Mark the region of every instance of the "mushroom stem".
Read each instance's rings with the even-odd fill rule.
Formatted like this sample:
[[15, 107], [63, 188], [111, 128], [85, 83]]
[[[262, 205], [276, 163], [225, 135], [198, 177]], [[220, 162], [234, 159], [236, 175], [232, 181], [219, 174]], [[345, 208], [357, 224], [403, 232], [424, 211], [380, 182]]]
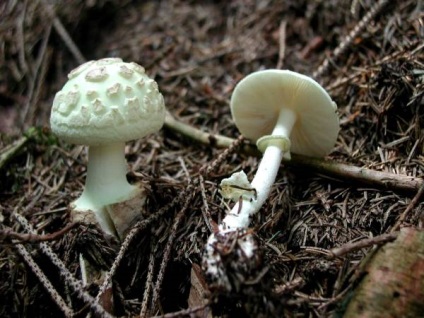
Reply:
[[270, 136], [266, 136], [258, 140], [257, 144], [259, 149], [263, 152], [263, 156], [251, 185], [256, 191], [256, 199], [246, 200], [242, 200], [235, 204], [231, 211], [223, 220], [222, 226], [224, 229], [239, 228], [248, 228], [251, 216], [258, 212], [268, 197], [272, 186], [274, 184], [283, 156], [289, 156], [290, 152], [290, 144], [289, 137], [292, 129], [296, 121], [296, 116], [294, 112], [288, 109], [283, 109], [279, 114], [276, 125]]
[[280, 110], [277, 121], [274, 128], [272, 132], [272, 136], [284, 136], [289, 139], [289, 137], [297, 118], [296, 113], [290, 109], [286, 108], [284, 108]]
[[108, 215], [104, 207], [110, 204], [119, 202], [131, 196], [133, 192], [138, 188], [129, 184], [126, 177], [127, 167], [125, 156], [125, 143], [115, 143], [107, 145], [89, 147], [88, 155], [89, 159], [88, 164], [84, 191], [78, 199], [73, 202], [74, 209], [81, 211], [91, 210], [95, 213], [98, 220], [102, 227], [104, 226], [114, 228]]

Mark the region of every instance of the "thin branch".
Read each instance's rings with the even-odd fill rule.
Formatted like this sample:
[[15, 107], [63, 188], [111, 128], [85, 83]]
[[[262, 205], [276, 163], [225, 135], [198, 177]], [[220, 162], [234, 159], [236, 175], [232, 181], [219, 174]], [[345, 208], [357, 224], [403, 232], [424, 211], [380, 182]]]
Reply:
[[0, 170], [8, 164], [13, 158], [17, 156], [30, 139], [29, 137], [24, 135], [17, 140], [12, 144], [0, 150]]
[[400, 216], [398, 220], [390, 232], [394, 232], [398, 230], [403, 223], [407, 216], [420, 201], [421, 198], [424, 192], [424, 182], [419, 188], [416, 194], [410, 202], [407, 207], [404, 211]]
[[286, 30], [287, 22], [288, 21], [285, 20], [281, 21], [279, 29], [279, 49], [278, 60], [276, 68], [279, 69], [281, 69], [282, 68], [285, 56], [286, 46]]
[[185, 136], [204, 144], [216, 146], [218, 148], [227, 148], [234, 140], [230, 138], [220, 135], [213, 135], [194, 128], [179, 121], [175, 120], [173, 116], [167, 111], [165, 118], [165, 126], [169, 129], [177, 132]]
[[143, 298], [140, 311], [140, 315], [139, 316], [143, 318], [148, 316], [148, 305], [151, 292], [152, 288], [154, 272], [155, 262], [155, 254], [156, 250], [153, 245], [153, 241], [151, 245], [151, 250], [147, 272], [146, 282], [145, 284]]
[[374, 237], [365, 239], [352, 243], [348, 243], [340, 247], [331, 249], [330, 251], [332, 258], [340, 257], [351, 252], [367, 247], [375, 245], [380, 245], [385, 243], [394, 241], [398, 236], [399, 232], [394, 232], [392, 233], [384, 234]]
[[152, 318], [168, 318], [187, 317], [198, 317], [195, 315], [194, 314], [198, 312], [203, 311], [211, 304], [207, 303], [206, 304], [191, 308], [190, 308], [175, 312], [157, 316], [153, 316]]
[[199, 178], [199, 182], [203, 204], [201, 209], [203, 218], [210, 232], [210, 233], [214, 233], [217, 230], [213, 229], [217, 227], [214, 221], [213, 220], [209, 210], [209, 207], [206, 196], [206, 191], [204, 185], [204, 180], [202, 175], [200, 175]]
[[326, 58], [318, 68], [311, 76], [315, 78], [323, 76], [328, 70], [330, 66], [330, 62], [336, 61], [346, 50], [353, 42], [356, 37], [365, 29], [372, 19], [373, 20], [389, 2], [388, 0], [380, 0], [372, 6], [365, 16], [361, 19], [340, 44], [335, 48], [331, 57]]
[[145, 220], [142, 220], [136, 223], [128, 233], [124, 240], [118, 253], [109, 271], [106, 275], [97, 295], [95, 301], [99, 302], [100, 298], [105, 291], [111, 286], [112, 277], [115, 275], [116, 271], [129, 247], [131, 243], [138, 233], [145, 229], [149, 224], [156, 221], [161, 217], [169, 210], [183, 200], [193, 189], [192, 185], [188, 185], [186, 189], [179, 194], [175, 199]]
[[[287, 160], [283, 159], [284, 164], [293, 167], [306, 168], [315, 172], [329, 177], [338, 178], [342, 180], [368, 184], [377, 187], [392, 190], [399, 190], [413, 192], [417, 192], [424, 183], [422, 178], [408, 176], [404, 175], [372, 170], [371, 169], [333, 162], [321, 159], [292, 154], [291, 160]], [[191, 126], [176, 120], [168, 113], [165, 119], [165, 127], [190, 139], [200, 143], [210, 145], [212, 139], [214, 145], [219, 148], [227, 148], [235, 142], [235, 139], [220, 135], [212, 135], [201, 131]], [[243, 144], [240, 148], [240, 152], [250, 155], [261, 156], [260, 152], [254, 147], [248, 144]]]
[[159, 298], [165, 273], [166, 268], [170, 258], [171, 254], [172, 247], [175, 240], [176, 235], [178, 227], [180, 223], [183, 218], [185, 213], [188, 208], [191, 201], [190, 198], [186, 198], [186, 200], [183, 206], [174, 219], [174, 222], [172, 226], [171, 231], [168, 237], [167, 243], [164, 250], [162, 260], [156, 282], [153, 290], [152, 301], [152, 312], [155, 312], [158, 306], [159, 302]]
[[16, 244], [15, 247], [20, 255], [21, 255], [27, 264], [31, 269], [45, 288], [55, 302], [65, 315], [67, 317], [73, 317], [74, 313], [72, 309], [68, 306], [62, 297], [53, 286], [47, 277], [38, 265], [34, 260], [30, 254], [22, 244]]
[[[76, 293], [94, 312], [102, 317], [112, 318], [113, 316], [106, 311], [94, 299], [91, 295], [86, 292], [83, 285], [81, 281], [77, 280], [73, 275], [66, 267], [56, 254], [46, 242], [41, 242], [40, 245], [41, 251], [47, 256], [48, 256], [52, 263], [59, 269], [59, 273], [65, 281]], [[31, 233], [36, 234], [33, 228], [26, 219], [15, 211], [14, 216], [27, 232]]]
[[87, 61], [65, 28], [60, 20], [56, 15], [53, 8], [52, 7], [46, 0], [42, 0], [45, 9], [50, 17], [53, 21], [53, 26], [58, 34], [59, 34], [63, 41], [79, 64], [82, 64]]
[[14, 240], [14, 243], [35, 243], [44, 241], [48, 241], [57, 240], [73, 228], [79, 224], [77, 223], [71, 223], [66, 226], [62, 229], [53, 233], [46, 234], [42, 235], [33, 233], [20, 233], [16, 232], [9, 228], [4, 230], [0, 230], [0, 244], [5, 240]]

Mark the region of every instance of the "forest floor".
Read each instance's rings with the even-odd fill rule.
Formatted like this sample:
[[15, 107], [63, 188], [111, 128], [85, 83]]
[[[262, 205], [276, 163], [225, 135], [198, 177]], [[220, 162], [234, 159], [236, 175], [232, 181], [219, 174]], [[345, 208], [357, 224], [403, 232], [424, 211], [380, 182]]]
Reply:
[[[113, 303], [102, 302], [116, 316], [207, 316], [211, 309], [214, 316], [231, 317], [342, 317], [364, 274], [360, 269], [366, 258], [397, 237], [400, 229], [422, 230], [424, 218], [421, 196], [424, 186], [424, 24], [423, 1], [261, 0], [205, 1], [128, 1], [108, 0], [62, 1], [5, 1], [0, 4], [0, 303], [0, 317], [37, 317], [86, 316], [90, 311], [99, 316], [107, 315], [94, 299], [99, 291], [99, 284], [81, 287], [79, 254], [83, 254], [112, 276]], [[251, 223], [251, 230], [259, 244], [260, 261], [249, 279], [226, 291], [213, 287], [202, 271], [202, 255], [214, 221], [218, 223], [229, 211], [217, 188], [221, 180], [242, 169], [252, 180], [260, 159], [253, 143], [242, 139], [231, 117], [229, 103], [234, 86], [247, 75], [258, 69], [287, 69], [311, 76], [323, 86], [337, 104], [341, 130], [334, 149], [324, 160], [296, 156], [282, 164], [269, 198]], [[81, 194], [84, 185], [87, 157], [85, 147], [67, 144], [51, 134], [48, 122], [54, 94], [65, 84], [67, 74], [82, 62], [105, 57], [117, 57], [143, 65], [148, 75], [157, 81], [168, 111], [176, 121], [192, 129], [187, 134], [169, 120], [160, 132], [126, 144], [130, 183], [141, 182], [150, 196], [142, 208], [143, 217], [122, 245], [105, 242], [97, 229], [70, 222], [68, 205]], [[206, 138], [195, 138], [205, 132]]]

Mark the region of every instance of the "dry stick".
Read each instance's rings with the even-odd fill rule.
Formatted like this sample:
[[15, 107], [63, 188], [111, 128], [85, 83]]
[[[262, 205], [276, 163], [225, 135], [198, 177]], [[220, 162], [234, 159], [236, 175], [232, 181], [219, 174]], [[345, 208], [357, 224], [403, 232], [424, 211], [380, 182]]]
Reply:
[[174, 117], [167, 111], [165, 118], [165, 126], [171, 130], [175, 131], [183, 135], [199, 142], [203, 144], [213, 145], [219, 148], [226, 148], [235, 140], [224, 136], [217, 136], [201, 131], [174, 119]]
[[346, 164], [332, 162], [320, 159], [296, 155], [292, 155], [292, 160], [284, 163], [293, 167], [307, 167], [315, 172], [338, 178], [341, 178], [388, 189], [402, 190], [411, 192], [416, 191], [424, 184], [424, 179], [417, 177], [413, 177], [405, 175], [373, 170], [368, 168], [358, 167]]
[[18, 155], [23, 148], [28, 142], [32, 136], [30, 136], [24, 135], [12, 144], [7, 146], [1, 150], [0, 151], [0, 170], [8, 164], [14, 157]]
[[22, 244], [16, 244], [15, 247], [19, 253], [45, 288], [55, 302], [65, 315], [67, 317], [72, 317], [74, 314], [73, 310], [69, 307], [61, 296], [53, 286], [49, 280], [27, 250]]
[[372, 20], [378, 15], [389, 1], [387, 0], [380, 0], [372, 6], [365, 16], [361, 19], [346, 37], [338, 46], [333, 52], [331, 58], [327, 57], [313, 74], [312, 77], [316, 78], [320, 77], [326, 73], [329, 69], [330, 65], [330, 61], [334, 61], [338, 59], [352, 43], [357, 36], [363, 31], [370, 22]]
[[[197, 315], [192, 315], [195, 314], [197, 312], [204, 311], [210, 304], [211, 303], [206, 303], [206, 304], [190, 308], [175, 312], [157, 316], [153, 316], [150, 318], [168, 318], [187, 317], [197, 317]], [[199, 317], [203, 317], [203, 315], [199, 315]]]
[[206, 196], [206, 191], [204, 185], [204, 180], [202, 175], [200, 175], [199, 178], [199, 182], [201, 191], [201, 195], [203, 203], [203, 205], [201, 209], [204, 220], [210, 232], [211, 233], [215, 233], [214, 226], [213, 227], [214, 222], [210, 213], [209, 208], [209, 207]]
[[[357, 182], [363, 183], [392, 190], [414, 191], [418, 191], [424, 183], [422, 178], [408, 176], [399, 174], [377, 171], [371, 169], [333, 162], [315, 158], [292, 154], [292, 158], [290, 161], [282, 159], [285, 164], [294, 167], [307, 168], [321, 174], [346, 180], [353, 180]], [[228, 148], [235, 140], [226, 136], [218, 135], [212, 135], [201, 131], [191, 126], [178, 121], [173, 118], [168, 114], [165, 119], [165, 127], [169, 129], [193, 140], [205, 144], [211, 144], [210, 140], [215, 140], [214, 146], [221, 148]], [[261, 156], [260, 152], [254, 147], [244, 144], [241, 148], [241, 152], [250, 155]]]
[[[82, 282], [76, 279], [71, 272], [67, 269], [65, 265], [54, 252], [49, 245], [45, 242], [41, 242], [40, 245], [42, 251], [51, 261], [59, 270], [59, 274], [63, 277], [65, 281], [88, 306], [97, 314], [103, 317], [112, 318], [113, 316], [106, 311], [96, 302], [92, 296], [85, 292]], [[33, 228], [24, 217], [20, 215], [15, 210], [14, 216], [27, 232], [35, 234], [36, 233]]]
[[52, 9], [51, 5], [45, 0], [40, 1], [42, 2], [48, 14], [53, 21], [53, 26], [58, 34], [60, 35], [63, 41], [70, 51], [79, 64], [83, 64], [86, 60], [85, 58], [75, 43], [72, 39], [67, 31], [59, 19], [56, 15], [53, 8]]
[[143, 318], [147, 317], [148, 309], [148, 305], [150, 294], [152, 289], [152, 285], [154, 273], [155, 261], [155, 255], [156, 249], [152, 246], [154, 245], [152, 242], [151, 247], [151, 252], [150, 254], [146, 280], [142, 302], [139, 316]]
[[128, 233], [124, 240], [118, 253], [109, 271], [106, 275], [97, 295], [95, 301], [99, 302], [101, 295], [110, 287], [112, 278], [115, 274], [117, 269], [120, 264], [132, 241], [136, 236], [139, 232], [146, 228], [149, 224], [156, 221], [166, 213], [166, 212], [177, 204], [193, 191], [193, 187], [190, 183], [185, 190], [180, 192], [180, 193], [175, 199], [145, 220], [142, 220], [136, 223]]
[[281, 69], [282, 68], [285, 56], [286, 42], [286, 31], [287, 21], [283, 20], [280, 24], [279, 31], [279, 51], [278, 60], [276, 68], [279, 69]]
[[[24, 25], [27, 8], [27, 1], [24, 1], [22, 12], [16, 20], [16, 25], [17, 41], [19, 49], [18, 52], [18, 58], [19, 64], [23, 73], [25, 73], [29, 70], [25, 55], [25, 44]], [[32, 77], [32, 73], [31, 75], [30, 73], [28, 77]]]
[[218, 229], [216, 224], [213, 220], [209, 211], [209, 208], [206, 197], [206, 191], [204, 185], [204, 180], [203, 176], [208, 176], [219, 166], [232, 154], [243, 144], [244, 140], [244, 136], [239, 136], [237, 139], [233, 140], [230, 144], [215, 160], [208, 164], [206, 164], [200, 168], [199, 173], [200, 173], [198, 181], [200, 187], [203, 204], [201, 209], [203, 217], [208, 228], [211, 233], [215, 233]]
[[339, 257], [351, 252], [357, 250], [374, 245], [387, 243], [395, 240], [400, 232], [391, 232], [393, 233], [384, 234], [371, 238], [364, 239], [353, 243], [348, 243], [340, 247], [331, 249], [330, 252], [332, 258]]
[[[409, 60], [414, 56], [414, 54], [421, 50], [424, 46], [421, 40], [416, 40], [411, 42], [408, 46], [404, 48], [399, 51], [396, 51], [388, 55], [386, 55], [380, 59], [374, 62], [374, 64], [366, 68], [368, 72], [378, 67], [389, 61], [396, 60], [402, 58]], [[353, 80], [358, 77], [363, 76], [365, 70], [360, 69], [345, 77], [338, 79], [334, 82], [325, 87], [327, 91], [331, 91]], [[410, 50], [415, 47], [412, 51]]]
[[165, 272], [166, 267], [169, 261], [171, 255], [171, 251], [175, 238], [178, 227], [185, 213], [189, 206], [191, 199], [187, 198], [182, 208], [175, 217], [174, 222], [172, 226], [170, 234], [168, 237], [167, 243], [164, 250], [163, 257], [157, 277], [157, 279], [153, 291], [152, 302], [152, 308], [151, 313], [155, 312], [158, 307], [159, 299], [160, 294]]
[[204, 165], [199, 171], [200, 174], [204, 176], [210, 176], [212, 172], [216, 170], [224, 161], [239, 148], [240, 148], [243, 143], [245, 139], [243, 136], [239, 136], [237, 139], [233, 139], [226, 149], [214, 160], [210, 163]]
[[70, 223], [62, 229], [53, 233], [42, 235], [37, 234], [33, 233], [20, 233], [16, 232], [9, 228], [4, 230], [0, 230], [0, 242], [7, 239], [14, 239], [14, 243], [20, 243], [27, 242], [32, 243], [44, 241], [50, 241], [58, 239], [66, 233], [71, 229], [75, 227], [79, 223]]
[[336, 303], [340, 303], [338, 302], [345, 298], [346, 294], [350, 292], [352, 290], [351, 287], [352, 286], [348, 286], [338, 294], [336, 295], [327, 302], [323, 304], [321, 304], [318, 308], [318, 310], [322, 310], [327, 307]]
[[51, 25], [49, 25], [46, 31], [46, 33], [43, 39], [36, 62], [34, 64], [32, 75], [30, 79], [27, 97], [27, 101], [24, 106], [23, 110], [21, 112], [22, 123], [25, 123], [30, 109], [31, 109], [36, 102], [36, 98], [38, 97], [40, 90], [44, 81], [47, 69], [46, 64], [48, 63], [47, 52], [46, 54], [48, 40], [50, 36], [51, 30]]
[[416, 194], [410, 202], [407, 207], [401, 215], [396, 223], [393, 227], [391, 231], [392, 232], [398, 231], [400, 227], [406, 218], [407, 216], [419, 202], [424, 192], [424, 184], [422, 184], [419, 188]]

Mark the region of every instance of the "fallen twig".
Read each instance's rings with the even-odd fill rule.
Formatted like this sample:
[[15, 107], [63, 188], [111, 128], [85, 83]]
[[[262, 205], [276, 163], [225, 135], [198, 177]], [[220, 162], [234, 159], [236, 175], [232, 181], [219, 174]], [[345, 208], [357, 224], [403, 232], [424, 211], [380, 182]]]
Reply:
[[[91, 295], [86, 292], [82, 283], [82, 282], [75, 278], [71, 272], [67, 269], [65, 265], [51, 248], [46, 242], [39, 242], [41, 250], [51, 261], [59, 270], [60, 275], [64, 278], [65, 282], [75, 291], [79, 298], [83, 300], [94, 312], [98, 314], [102, 317], [106, 317], [110, 318], [113, 316], [106, 311], [98, 304]], [[36, 234], [33, 228], [26, 219], [15, 211], [14, 216], [23, 227], [30, 233]]]
[[0, 230], [0, 243], [2, 243], [6, 240], [14, 240], [13, 244], [14, 243], [33, 243], [45, 241], [50, 241], [55, 240], [61, 237], [70, 230], [75, 227], [79, 223], [71, 223], [66, 226], [62, 229], [53, 233], [45, 234], [44, 235], [33, 233], [20, 233], [16, 232], [11, 229]]
[[346, 50], [352, 43], [357, 36], [363, 31], [370, 22], [372, 20], [378, 15], [389, 1], [387, 0], [380, 0], [372, 6], [365, 16], [361, 19], [349, 33], [341, 43], [335, 48], [331, 57], [327, 57], [313, 74], [312, 77], [316, 78], [321, 76], [325, 74], [328, 70], [330, 66], [330, 62], [333, 62], [339, 58]]
[[18, 243], [18, 244], [14, 245], [18, 252], [23, 258], [27, 264], [31, 269], [45, 288], [55, 302], [65, 315], [67, 317], [73, 317], [74, 315], [73, 311], [66, 303], [62, 297], [53, 286], [47, 277], [41, 269], [34, 260], [31, 255], [26, 249], [23, 245]]
[[15, 157], [22, 149], [28, 142], [30, 139], [28, 136], [24, 135], [12, 144], [6, 147], [0, 151], [0, 170]]
[[144, 318], [148, 316], [148, 304], [153, 284], [153, 280], [155, 264], [155, 255], [156, 249], [154, 245], [152, 241], [151, 247], [151, 251], [150, 253], [146, 279], [142, 301], [139, 317]]
[[68, 48], [78, 63], [79, 64], [83, 64], [86, 60], [85, 58], [75, 43], [72, 39], [60, 20], [56, 15], [55, 11], [54, 10], [50, 4], [45, 0], [42, 1], [42, 2], [45, 9], [49, 16], [53, 21], [53, 26], [58, 34], [60, 35], [65, 44]]
[[[326, 176], [368, 184], [377, 187], [392, 190], [412, 191], [417, 192], [424, 184], [424, 180], [421, 178], [373, 170], [371, 169], [345, 164], [293, 154], [291, 160], [283, 159], [284, 164], [294, 167], [306, 168]], [[234, 139], [220, 135], [213, 135], [183, 123], [176, 120], [168, 113], [165, 119], [165, 127], [197, 142], [204, 144], [213, 145], [219, 148], [227, 148], [236, 140]], [[248, 144], [244, 144], [240, 147], [240, 151], [248, 155], [260, 156], [260, 152], [254, 147]]]
[[206, 304], [192, 308], [184, 309], [180, 311], [166, 314], [157, 316], [153, 316], [152, 318], [167, 318], [186, 317], [198, 317], [195, 315], [194, 314], [205, 310], [209, 305], [209, 303]]
[[157, 279], [154, 286], [151, 304], [152, 304], [152, 313], [156, 312], [156, 311], [159, 306], [159, 298], [165, 273], [166, 267], [169, 262], [172, 250], [172, 246], [173, 246], [179, 225], [185, 214], [191, 202], [189, 196], [184, 203], [180, 210], [175, 217], [166, 245], [163, 252], [162, 261], [160, 265], [159, 271], [157, 275]]
[[410, 211], [419, 203], [422, 196], [424, 192], [424, 182], [419, 188], [416, 194], [410, 202], [407, 207], [404, 211], [400, 216], [396, 223], [393, 227], [391, 231], [393, 232], [399, 230], [400, 227], [406, 218]]
[[346, 244], [340, 247], [331, 249], [330, 251], [332, 258], [340, 257], [349, 253], [363, 248], [372, 246], [382, 244], [393, 241], [398, 237], [399, 232], [391, 232], [393, 233], [384, 234], [374, 237], [365, 239], [355, 242]]
[[106, 290], [111, 287], [112, 278], [115, 274], [117, 269], [121, 262], [131, 243], [138, 233], [146, 228], [150, 224], [155, 221], [156, 221], [161, 217], [173, 207], [182, 201], [193, 189], [192, 185], [188, 185], [185, 191], [181, 191], [178, 197], [162, 208], [157, 212], [153, 214], [148, 218], [140, 221], [135, 224], [128, 233], [124, 240], [116, 257], [108, 273], [107, 273], [96, 297], [96, 302], [99, 302], [101, 297]]
[[413, 228], [403, 228], [394, 242], [387, 244], [382, 247], [374, 254], [367, 258], [362, 266], [360, 275], [361, 279], [360, 283], [351, 296], [345, 312], [342, 316], [347, 318], [360, 316], [361, 317], [416, 317], [421, 316], [424, 311], [424, 305], [423, 301], [424, 293], [424, 264], [423, 260], [424, 254], [424, 232]]

